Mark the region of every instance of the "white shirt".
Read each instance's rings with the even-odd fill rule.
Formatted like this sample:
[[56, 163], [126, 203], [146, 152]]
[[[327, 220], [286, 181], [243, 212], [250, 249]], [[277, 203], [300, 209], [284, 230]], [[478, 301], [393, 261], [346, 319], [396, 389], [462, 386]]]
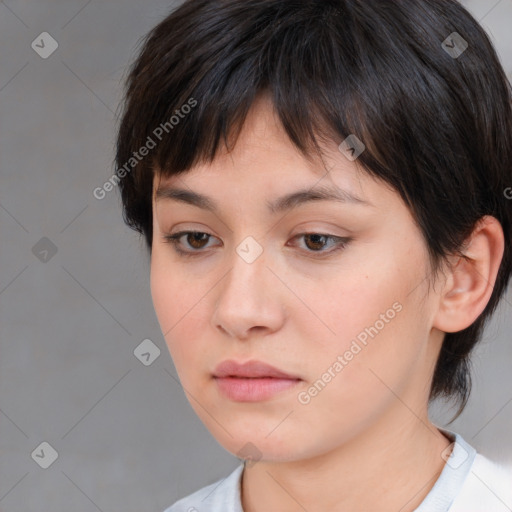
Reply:
[[[458, 434], [444, 429], [440, 429], [454, 442], [452, 452], [434, 486], [414, 512], [512, 512], [512, 467], [507, 467], [491, 461], [479, 453]], [[241, 501], [241, 480], [244, 467], [242, 463], [228, 476], [181, 499], [162, 512], [243, 512]]]

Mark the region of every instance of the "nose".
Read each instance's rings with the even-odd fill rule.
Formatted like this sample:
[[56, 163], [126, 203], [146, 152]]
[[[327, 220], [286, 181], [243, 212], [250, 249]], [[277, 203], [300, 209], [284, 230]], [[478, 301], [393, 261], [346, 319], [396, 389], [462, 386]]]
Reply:
[[285, 318], [285, 310], [283, 301], [286, 288], [276, 275], [275, 269], [270, 269], [266, 251], [262, 252], [254, 261], [247, 260], [234, 250], [230, 262], [232, 266], [212, 292], [216, 291], [217, 295], [212, 320], [213, 327], [234, 338], [245, 340], [258, 333], [261, 336], [279, 330]]

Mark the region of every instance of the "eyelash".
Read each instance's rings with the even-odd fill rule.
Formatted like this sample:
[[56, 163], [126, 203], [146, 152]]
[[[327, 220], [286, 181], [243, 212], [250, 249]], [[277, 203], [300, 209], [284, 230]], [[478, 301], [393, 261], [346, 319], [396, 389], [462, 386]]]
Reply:
[[[164, 243], [170, 243], [177, 254], [181, 257], [187, 258], [201, 256], [205, 251], [200, 249], [189, 251], [184, 250], [179, 247], [179, 239], [185, 235], [202, 234], [210, 237], [214, 236], [207, 233], [198, 231], [181, 231], [171, 235], [168, 234], [163, 236]], [[352, 241], [352, 237], [341, 237], [322, 233], [310, 232], [302, 233], [296, 235], [293, 239], [311, 235], [316, 235], [336, 241], [336, 245], [335, 248], [329, 251], [317, 251], [307, 250], [305, 251], [311, 254], [316, 254], [314, 253], [330, 255], [347, 247], [348, 244]]]

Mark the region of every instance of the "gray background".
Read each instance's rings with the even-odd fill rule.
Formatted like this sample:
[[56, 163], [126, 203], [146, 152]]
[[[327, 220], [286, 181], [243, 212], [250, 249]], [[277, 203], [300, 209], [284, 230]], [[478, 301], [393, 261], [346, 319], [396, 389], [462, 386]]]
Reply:
[[[91, 193], [113, 174], [115, 114], [121, 95], [120, 80], [135, 54], [137, 41], [169, 12], [174, 3], [162, 0], [138, 2], [131, 0], [8, 0], [0, 3], [0, 162], [1, 166], [0, 215], [2, 238], [0, 249], [0, 401], [0, 512], [43, 511], [161, 511], [182, 496], [228, 474], [239, 462], [220, 447], [193, 413], [180, 387], [153, 310], [149, 288], [149, 261], [141, 239], [123, 224], [117, 189], [100, 202]], [[481, 452], [500, 461], [512, 461], [512, 396], [511, 291], [489, 326], [474, 359], [474, 392], [465, 413], [448, 428], [459, 432]], [[493, 37], [510, 79], [512, 75], [512, 0], [474, 0], [464, 2]], [[47, 30], [60, 46], [45, 60], [30, 47], [33, 40]], [[147, 367], [133, 353], [143, 339], [150, 339], [162, 353]], [[42, 458], [40, 444], [47, 441], [58, 453], [58, 459], [45, 470], [37, 462], [49, 457], [47, 448]], [[432, 414], [441, 427], [453, 411], [436, 405]], [[48, 241], [38, 242], [46, 236], [58, 251], [53, 255]]]

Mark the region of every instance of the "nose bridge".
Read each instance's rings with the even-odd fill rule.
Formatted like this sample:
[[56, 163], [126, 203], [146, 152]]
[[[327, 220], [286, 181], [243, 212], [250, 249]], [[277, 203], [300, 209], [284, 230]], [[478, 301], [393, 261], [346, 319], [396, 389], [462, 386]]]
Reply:
[[218, 327], [234, 336], [242, 338], [247, 336], [247, 331], [256, 326], [260, 328], [265, 327], [273, 330], [277, 328], [281, 320], [280, 306], [274, 301], [278, 298], [270, 292], [271, 288], [268, 280], [275, 279], [271, 271], [267, 268], [268, 260], [261, 244], [251, 237], [246, 237], [235, 249], [229, 261], [230, 269], [225, 277], [221, 286], [213, 317], [214, 326]]
[[[235, 248], [231, 260], [231, 270], [228, 276], [228, 283], [227, 287], [237, 295], [240, 292], [244, 292], [244, 298], [252, 297], [257, 290], [250, 288], [259, 287], [266, 279], [265, 273], [270, 273], [266, 266], [268, 262], [266, 257], [267, 255], [261, 243], [251, 236], [246, 236]], [[242, 298], [238, 296], [238, 301]]]

